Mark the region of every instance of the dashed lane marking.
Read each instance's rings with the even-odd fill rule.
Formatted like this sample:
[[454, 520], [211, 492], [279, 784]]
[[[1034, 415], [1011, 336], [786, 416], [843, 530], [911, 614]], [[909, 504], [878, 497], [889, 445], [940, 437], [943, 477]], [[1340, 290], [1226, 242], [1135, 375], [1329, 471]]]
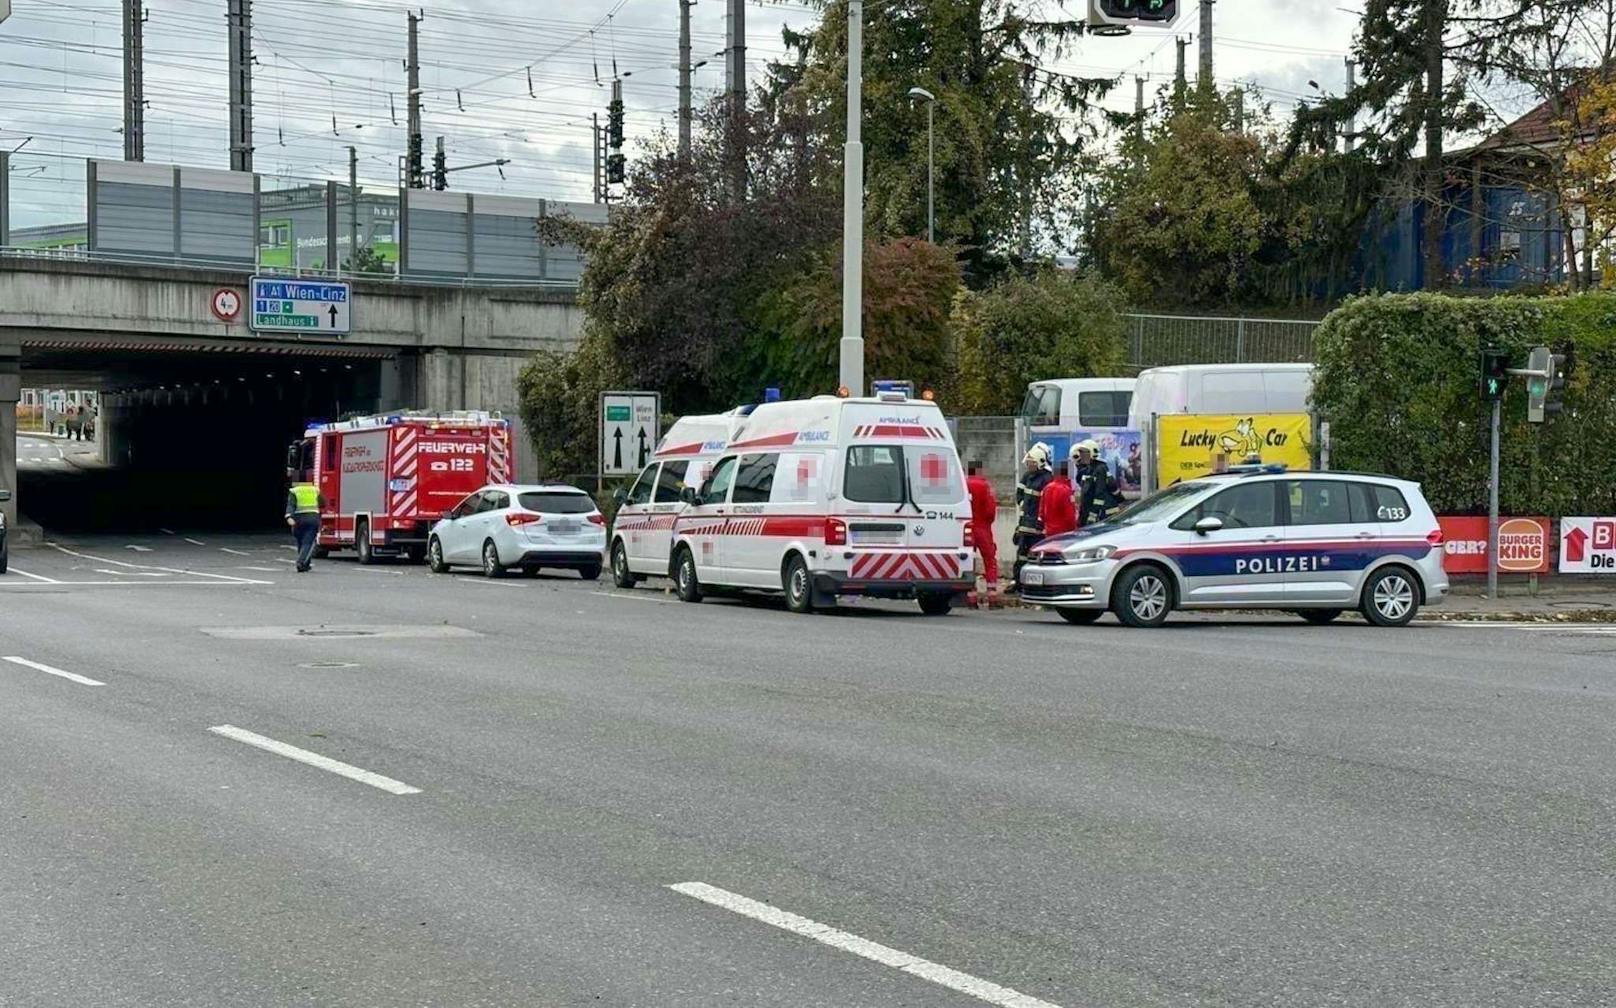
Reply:
[[221, 547], [220, 550], [225, 553], [244, 557], [252, 555], [248, 552], [237, 550], [230, 548], [225, 548]]
[[651, 602], [661, 604], [671, 604], [671, 600], [650, 595], [635, 595], [605, 591], [592, 591], [588, 593], [595, 596], [627, 600]]
[[58, 584], [60, 582], [48, 577], [31, 573], [12, 566], [10, 572], [16, 574], [47, 584]]
[[206, 546], [206, 543], [192, 538], [186, 537], [183, 541], [201, 547]]
[[951, 968], [875, 942], [702, 882], [688, 882], [667, 886], [672, 890], [733, 912], [893, 968], [1003, 1008], [1059, 1008], [1051, 1003]]
[[227, 724], [208, 728], [210, 732], [371, 786], [395, 795], [406, 795], [422, 793], [420, 789], [391, 778], [231, 725]]
[[64, 554], [82, 559], [103, 563], [118, 567], [161, 572], [168, 574], [180, 574], [192, 577], [215, 579], [228, 583], [255, 584], [269, 584], [267, 582], [227, 575], [154, 565], [135, 564], [86, 554], [71, 550], [53, 542], [48, 542], [49, 546]]
[[3, 656], [0, 660], [29, 668], [68, 680], [82, 685], [96, 687], [105, 686], [106, 683], [17, 656]]

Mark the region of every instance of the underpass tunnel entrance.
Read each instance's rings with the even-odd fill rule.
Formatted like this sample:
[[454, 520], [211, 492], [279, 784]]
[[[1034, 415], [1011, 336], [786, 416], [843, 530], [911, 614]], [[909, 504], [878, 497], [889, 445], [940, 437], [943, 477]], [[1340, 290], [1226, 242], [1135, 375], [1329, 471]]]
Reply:
[[332, 421], [407, 403], [412, 391], [401, 384], [400, 358], [385, 348], [186, 344], [155, 348], [64, 341], [22, 345], [21, 370], [24, 387], [95, 389], [101, 394], [94, 422], [93, 445], [19, 437], [18, 511], [49, 532], [148, 532], [158, 530], [259, 530], [283, 527], [287, 449], [309, 423]]

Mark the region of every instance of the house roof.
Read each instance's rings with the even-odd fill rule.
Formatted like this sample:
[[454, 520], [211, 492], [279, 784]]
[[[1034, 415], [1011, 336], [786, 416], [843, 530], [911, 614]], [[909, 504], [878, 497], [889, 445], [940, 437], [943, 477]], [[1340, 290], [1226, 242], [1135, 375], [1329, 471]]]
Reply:
[[1562, 137], [1562, 126], [1554, 107], [1557, 103], [1563, 111], [1581, 100], [1596, 71], [1593, 67], [1576, 73], [1577, 79], [1562, 91], [1558, 103], [1546, 100], [1476, 145], [1475, 150], [1495, 150], [1513, 148], [1538, 148], [1558, 143]]

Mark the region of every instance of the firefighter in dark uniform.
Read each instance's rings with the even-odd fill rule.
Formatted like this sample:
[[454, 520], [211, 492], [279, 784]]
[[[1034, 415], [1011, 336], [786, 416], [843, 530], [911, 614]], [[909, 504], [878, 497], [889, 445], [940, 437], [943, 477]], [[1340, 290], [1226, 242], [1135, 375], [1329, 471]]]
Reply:
[[1019, 590], [1019, 573], [1027, 561], [1031, 547], [1045, 537], [1042, 523], [1039, 516], [1043, 491], [1052, 478], [1049, 447], [1040, 443], [1032, 446], [1025, 455], [1023, 462], [1024, 469], [1016, 486], [1017, 526], [1013, 538], [1016, 549], [1012, 580], [1012, 590]]
[[1090, 438], [1074, 445], [1072, 451], [1072, 482], [1077, 489], [1078, 501], [1078, 520], [1081, 527], [1104, 521], [1120, 502], [1119, 487], [1110, 466], [1099, 457], [1099, 445]]

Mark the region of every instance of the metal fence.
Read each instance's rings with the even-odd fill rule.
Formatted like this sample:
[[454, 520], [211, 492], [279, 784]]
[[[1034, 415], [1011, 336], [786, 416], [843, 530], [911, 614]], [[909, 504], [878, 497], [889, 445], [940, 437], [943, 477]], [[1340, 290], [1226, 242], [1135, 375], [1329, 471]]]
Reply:
[[1203, 317], [1144, 314], [1130, 314], [1126, 316], [1129, 367], [1138, 370], [1167, 365], [1259, 362], [1311, 362], [1317, 321], [1223, 317]]

